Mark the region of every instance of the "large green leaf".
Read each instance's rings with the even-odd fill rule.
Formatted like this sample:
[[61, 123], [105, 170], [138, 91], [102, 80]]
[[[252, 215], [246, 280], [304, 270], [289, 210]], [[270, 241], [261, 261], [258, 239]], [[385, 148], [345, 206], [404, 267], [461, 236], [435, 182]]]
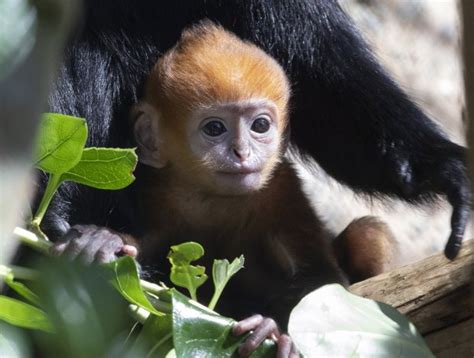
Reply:
[[40, 124], [39, 136], [37, 139], [37, 143], [34, 166], [39, 168], [46, 172], [53, 174], [60, 174], [65, 172], [72, 168], [78, 163], [81, 158], [83, 149], [87, 138], [87, 126], [85, 120], [80, 118], [54, 113], [47, 113], [43, 115]]
[[150, 302], [143, 291], [140, 284], [140, 279], [138, 273], [138, 269], [135, 260], [131, 257], [125, 256], [117, 260], [103, 266], [110, 270], [106, 274], [110, 283], [116, 288], [127, 301], [145, 309], [150, 312], [156, 315], [164, 315], [164, 313], [156, 310]]
[[[247, 336], [236, 337], [232, 335], [231, 331], [234, 320], [221, 316], [210, 310], [190, 300], [176, 290], [172, 290], [173, 298], [173, 337], [174, 345], [177, 357], [236, 357], [238, 348], [241, 343]], [[275, 344], [267, 339], [251, 357], [275, 357], [276, 353]]]
[[289, 332], [296, 346], [303, 355], [312, 356], [331, 356], [346, 357], [362, 356], [385, 357], [433, 357], [423, 340], [412, 323], [397, 311], [388, 305], [360, 297], [350, 293], [341, 286], [336, 284], [324, 286], [304, 297], [291, 313], [289, 321]]
[[115, 190], [124, 188], [131, 184], [135, 178], [132, 173], [135, 168], [137, 161], [137, 156], [134, 149], [104, 148], [92, 148], [83, 149], [81, 160], [72, 168], [62, 175], [61, 180], [69, 180], [99, 189]]
[[196, 299], [196, 290], [207, 280], [207, 276], [205, 273], [205, 268], [202, 266], [197, 266], [191, 265], [191, 262], [196, 260], [202, 257], [204, 253], [203, 247], [199, 244], [195, 242], [187, 242], [179, 245], [171, 246], [171, 249], [168, 255], [168, 258], [172, 266], [170, 276], [172, 283], [178, 286], [183, 287], [188, 289], [193, 299]]
[[53, 328], [46, 314], [41, 310], [33, 306], [10, 297], [0, 296], [0, 319], [5, 321], [13, 325], [26, 328], [40, 330], [48, 332], [53, 332]]

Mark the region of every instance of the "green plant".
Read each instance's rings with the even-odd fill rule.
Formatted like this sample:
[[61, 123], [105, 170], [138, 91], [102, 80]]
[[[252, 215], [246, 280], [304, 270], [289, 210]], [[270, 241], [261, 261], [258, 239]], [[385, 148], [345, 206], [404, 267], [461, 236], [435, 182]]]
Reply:
[[[128, 344], [120, 349], [124, 352], [139, 352], [151, 356], [167, 354], [175, 350], [179, 357], [183, 350], [195, 349], [223, 356], [232, 356], [244, 337], [235, 338], [229, 333], [234, 320], [220, 316], [215, 312], [197, 303], [196, 289], [207, 280], [204, 267], [191, 265], [203, 255], [205, 250], [197, 243], [189, 242], [171, 247], [169, 259], [172, 266], [170, 278], [175, 285], [189, 289], [191, 300], [174, 289], [141, 280], [135, 260], [130, 257], [124, 257], [100, 267], [99, 274], [101, 280], [108, 281], [129, 304], [129, 312], [137, 322], [143, 324], [143, 330], [128, 340]], [[48, 113], [42, 118], [35, 156], [34, 166], [48, 174], [48, 182], [42, 199], [28, 226], [29, 230], [18, 228], [14, 231], [24, 243], [46, 254], [52, 244], [41, 230], [41, 222], [55, 193], [63, 181], [72, 181], [99, 189], [114, 190], [124, 188], [134, 181], [133, 173], [137, 160], [134, 149], [102, 148], [85, 148], [87, 137], [87, 125], [84, 119], [58, 114]], [[94, 296], [94, 292], [101, 288], [88, 291], [82, 288], [80, 276], [74, 269], [85, 270], [72, 263], [63, 264], [48, 260], [39, 271], [23, 268], [0, 267], [0, 273], [6, 283], [22, 300], [0, 295], [0, 319], [13, 325], [43, 331], [54, 338], [46, 339], [50, 348], [55, 345], [62, 346], [65, 354], [76, 356], [103, 353], [110, 349], [111, 342], [98, 343], [85, 349], [69, 338], [77, 334], [80, 341], [81, 330], [72, 329], [68, 318], [57, 308], [63, 306], [51, 292], [63, 293], [74, 300], [82, 295]], [[211, 304], [213, 309], [229, 278], [243, 267], [244, 260], [242, 256], [230, 263], [226, 260], [215, 260], [213, 267], [215, 291]], [[86, 325], [94, 334], [88, 339], [94, 341], [93, 336], [107, 335], [99, 327], [102, 323], [92, 313], [98, 313], [90, 299], [84, 311], [95, 330]], [[260, 357], [272, 351], [274, 343], [269, 342], [253, 355]], [[17, 279], [35, 280], [37, 289], [33, 291]], [[72, 278], [58, 276], [57, 272], [68, 272]], [[63, 345], [66, 336], [69, 345]], [[49, 272], [46, 281], [44, 272]], [[204, 336], [198, 332], [205, 332]]]

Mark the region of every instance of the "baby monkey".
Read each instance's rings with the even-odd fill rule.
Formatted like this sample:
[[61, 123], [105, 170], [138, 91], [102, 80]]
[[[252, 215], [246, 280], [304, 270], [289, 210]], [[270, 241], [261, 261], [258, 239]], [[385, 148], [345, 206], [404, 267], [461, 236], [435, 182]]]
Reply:
[[[281, 325], [286, 325], [290, 311], [304, 295], [324, 284], [335, 282], [345, 283], [346, 279], [336, 261], [329, 235], [311, 207], [302, 190], [302, 186], [295, 170], [283, 157], [286, 146], [290, 85], [284, 71], [276, 61], [260, 49], [211, 23], [206, 22], [185, 31], [177, 45], [163, 56], [154, 67], [146, 85], [144, 98], [134, 109], [134, 131], [141, 163], [148, 165], [138, 175], [139, 201], [143, 211], [145, 237], [141, 240], [140, 263], [149, 264], [165, 261], [165, 247], [193, 239], [203, 244], [207, 257], [232, 259], [242, 254], [246, 257], [245, 269], [232, 279], [218, 311], [238, 318], [258, 312], [275, 318]], [[267, 337], [277, 337], [281, 356], [295, 354], [287, 336], [281, 335], [275, 322], [257, 315], [239, 322], [233, 329], [238, 335], [253, 329], [253, 334], [241, 348], [240, 354], [247, 355]], [[344, 246], [344, 238], [337, 241]]]
[[[236, 317], [248, 317], [234, 325], [234, 333], [238, 335], [254, 331], [240, 348], [239, 354], [247, 357], [266, 337], [277, 340], [280, 357], [298, 356], [288, 336], [281, 333], [274, 320], [253, 314], [257, 312], [275, 319], [282, 326], [286, 325], [290, 311], [304, 295], [326, 283], [347, 283], [347, 277], [338, 265], [329, 234], [311, 207], [295, 169], [283, 156], [286, 149], [290, 90], [289, 82], [281, 66], [262, 50], [209, 22], [204, 22], [185, 31], [176, 46], [161, 57], [153, 69], [146, 84], [144, 98], [132, 110], [133, 127], [141, 165], [137, 174], [136, 198], [143, 222], [138, 258], [143, 265], [169, 266], [166, 260], [167, 250], [171, 245], [187, 241], [199, 241], [204, 247], [208, 258], [226, 258], [231, 260], [241, 254], [245, 255], [245, 268], [232, 279], [222, 298], [218, 312]], [[355, 261], [355, 270], [375, 253], [366, 247], [376, 241], [389, 239], [388, 229], [374, 219], [356, 222], [357, 227], [338, 238], [336, 247], [342, 252], [348, 247], [355, 252], [364, 233], [369, 226], [372, 237]], [[114, 251], [136, 254], [121, 234]], [[372, 275], [383, 269], [385, 262], [378, 257], [374, 267], [368, 269]], [[93, 228], [95, 240], [102, 236], [101, 229]], [[337, 257], [348, 257], [349, 262], [354, 256], [337, 254]], [[84, 237], [87, 229], [77, 231]], [[364, 273], [357, 272], [356, 276], [363, 277]]]

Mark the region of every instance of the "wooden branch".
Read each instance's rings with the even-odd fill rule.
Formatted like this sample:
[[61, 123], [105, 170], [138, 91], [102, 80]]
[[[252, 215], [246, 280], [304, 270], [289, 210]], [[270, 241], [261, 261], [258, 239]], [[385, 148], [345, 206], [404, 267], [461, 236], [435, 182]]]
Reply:
[[396, 308], [411, 320], [426, 339], [428, 344], [435, 354], [456, 357], [465, 356], [474, 342], [474, 320], [473, 311], [472, 280], [474, 272], [474, 239], [465, 242], [458, 258], [452, 261], [448, 260], [441, 253], [417, 262], [355, 284], [350, 287], [350, 291], [358, 295], [386, 303]]
[[470, 319], [429, 335], [425, 336], [425, 341], [438, 358], [474, 357], [474, 344], [473, 342], [474, 338], [474, 319]]
[[464, 246], [456, 260], [451, 261], [447, 259], [441, 253], [417, 262], [355, 284], [350, 287], [350, 291], [361, 296], [384, 302], [398, 309], [401, 313], [409, 315], [426, 305], [435, 303], [439, 300], [461, 290], [465, 290], [469, 285], [472, 272], [472, 263], [474, 259], [474, 240], [465, 241]]

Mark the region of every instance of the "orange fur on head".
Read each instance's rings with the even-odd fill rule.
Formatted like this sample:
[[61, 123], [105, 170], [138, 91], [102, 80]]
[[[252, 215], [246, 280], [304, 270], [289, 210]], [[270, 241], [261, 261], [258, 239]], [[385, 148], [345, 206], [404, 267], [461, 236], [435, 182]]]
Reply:
[[177, 116], [184, 116], [197, 108], [224, 103], [240, 102], [251, 99], [265, 99], [273, 101], [277, 107], [279, 120], [286, 121], [290, 89], [287, 78], [283, 70], [277, 62], [263, 51], [254, 45], [243, 41], [221, 27], [207, 21], [184, 31], [178, 44], [161, 58], [155, 66], [150, 76], [146, 90], [147, 101], [156, 105], [164, 118], [172, 118]]

